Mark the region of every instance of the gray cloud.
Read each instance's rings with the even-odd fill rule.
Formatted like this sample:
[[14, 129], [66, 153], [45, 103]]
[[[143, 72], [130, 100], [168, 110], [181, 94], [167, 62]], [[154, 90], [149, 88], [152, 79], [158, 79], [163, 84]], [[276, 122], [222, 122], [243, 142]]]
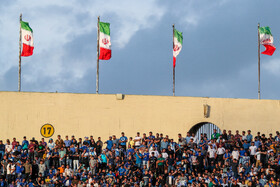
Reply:
[[[0, 59], [0, 90], [17, 90], [18, 34], [19, 30], [18, 19], [19, 13], [23, 12], [24, 20], [29, 22], [34, 31], [35, 46], [34, 55], [23, 59], [23, 70], [22, 85], [24, 91], [29, 91], [95, 93], [96, 63], [96, 24], [97, 16], [101, 15], [101, 20], [111, 23], [112, 52], [113, 58], [109, 61], [100, 61], [100, 93], [109, 93], [172, 95], [172, 24], [176, 23], [176, 28], [183, 32], [184, 38], [183, 49], [179, 55], [176, 70], [176, 94], [182, 96], [196, 96], [257, 98], [257, 23], [261, 22], [263, 26], [269, 25], [274, 35], [276, 48], [278, 46], [280, 35], [280, 27], [277, 23], [278, 1], [273, 1], [269, 5], [264, 2], [248, 1], [186, 1], [180, 0], [175, 4], [170, 1], [151, 1], [147, 2], [135, 1], [121, 1], [111, 0], [106, 3], [101, 4], [97, 1], [44, 1], [28, 0], [5, 4], [5, 9], [0, 5], [0, 25], [3, 30], [0, 34], [0, 40], [3, 41], [0, 47], [0, 53], [3, 58]], [[280, 69], [278, 63], [280, 58], [278, 48], [272, 57], [262, 56], [262, 86], [263, 98], [279, 99], [279, 89], [276, 85], [280, 78], [279, 73]]]

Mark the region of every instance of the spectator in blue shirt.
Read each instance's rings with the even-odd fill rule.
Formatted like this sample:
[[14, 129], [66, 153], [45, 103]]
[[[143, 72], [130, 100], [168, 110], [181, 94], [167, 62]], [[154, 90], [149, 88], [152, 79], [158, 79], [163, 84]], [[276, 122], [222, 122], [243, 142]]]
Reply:
[[151, 141], [155, 139], [155, 137], [152, 132], [149, 132], [148, 142], [149, 141]]
[[189, 131], [188, 133], [187, 131], [186, 142], [187, 143], [189, 143], [190, 139], [192, 138]]
[[23, 137], [24, 140], [22, 142], [22, 148], [23, 150], [27, 150], [28, 148], [29, 143], [26, 139], [26, 136]]
[[126, 144], [128, 140], [123, 131], [121, 134], [121, 137], [119, 138], [119, 142], [123, 149], [126, 151]]
[[247, 151], [248, 151], [249, 147], [250, 147], [250, 143], [245, 139], [243, 145], [244, 150]]
[[123, 176], [126, 172], [126, 170], [122, 164], [121, 166], [118, 170], [118, 174], [121, 176]]
[[164, 148], [165, 149], [167, 150], [169, 142], [168, 141], [165, 137], [161, 142], [160, 147], [161, 152]]
[[141, 168], [142, 164], [142, 160], [143, 156], [139, 151], [139, 149], [137, 149], [135, 154], [136, 162], [136, 166], [137, 164], [138, 168]]
[[252, 141], [253, 137], [251, 133], [251, 130], [249, 130], [248, 129], [246, 138], [248, 143], [250, 143]]
[[65, 138], [64, 142], [66, 147], [70, 147], [71, 143], [71, 140], [68, 139], [68, 136], [65, 136]]
[[24, 167], [22, 166], [20, 161], [18, 161], [16, 165], [15, 171], [16, 175], [16, 177], [20, 177], [21, 176], [23, 171], [24, 171]]
[[0, 162], [2, 160], [5, 153], [5, 146], [2, 141], [1, 139], [0, 142]]
[[127, 152], [126, 150], [127, 155], [133, 155], [134, 153], [134, 149], [130, 146], [132, 145], [128, 145], [128, 147]]
[[109, 140], [108, 140], [104, 143], [108, 145], [107, 146], [106, 148], [109, 150], [111, 150], [111, 149], [113, 146], [112, 135], [111, 137], [110, 135]]

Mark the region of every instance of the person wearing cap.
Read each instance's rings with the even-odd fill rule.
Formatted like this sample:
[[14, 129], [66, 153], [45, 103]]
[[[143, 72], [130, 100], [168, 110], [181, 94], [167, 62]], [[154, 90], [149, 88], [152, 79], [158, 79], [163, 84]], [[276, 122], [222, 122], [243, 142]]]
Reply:
[[55, 148], [55, 144], [52, 138], [50, 138], [48, 143], [47, 146], [50, 150], [54, 149]]
[[89, 137], [85, 136], [87, 137], [84, 137], [83, 145], [90, 145], [90, 142]]

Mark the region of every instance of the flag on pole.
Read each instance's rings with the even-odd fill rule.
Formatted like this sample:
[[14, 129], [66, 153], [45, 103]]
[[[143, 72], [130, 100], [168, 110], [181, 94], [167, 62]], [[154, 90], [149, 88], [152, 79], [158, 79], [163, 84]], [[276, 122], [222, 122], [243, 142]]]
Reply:
[[173, 67], [177, 66], [176, 65], [176, 58], [177, 56], [180, 52], [182, 48], [183, 37], [182, 32], [177, 31], [179, 30], [174, 29], [173, 47]]
[[100, 51], [99, 58], [101, 60], [109, 60], [111, 57], [111, 49], [110, 32], [110, 23], [99, 22], [99, 27], [100, 31], [99, 36], [100, 36], [99, 41], [99, 47]]
[[33, 39], [33, 31], [29, 25], [29, 23], [28, 22], [20, 21], [21, 25], [22, 41], [23, 48], [22, 51], [21, 56], [31, 56], [33, 53], [34, 46]]
[[272, 55], [273, 55], [273, 54], [276, 49], [276, 48], [273, 44], [273, 37], [271, 33], [271, 31], [269, 27], [261, 27], [259, 28], [260, 38], [260, 44], [261, 44], [267, 49], [261, 53], [267, 55]]

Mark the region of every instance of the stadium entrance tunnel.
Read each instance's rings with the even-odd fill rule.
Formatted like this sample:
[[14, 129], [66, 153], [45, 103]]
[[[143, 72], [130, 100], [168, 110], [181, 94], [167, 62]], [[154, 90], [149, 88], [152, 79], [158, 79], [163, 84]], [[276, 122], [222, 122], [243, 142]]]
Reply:
[[205, 133], [207, 134], [207, 138], [210, 139], [212, 134], [213, 134], [215, 128], [217, 131], [217, 133], [222, 133], [220, 128], [214, 124], [209, 122], [202, 122], [200, 123], [199, 123], [195, 125], [191, 128], [189, 132], [192, 134], [193, 133], [194, 133], [196, 138], [197, 138], [198, 141], [200, 141], [200, 138], [202, 133], [205, 134]]

